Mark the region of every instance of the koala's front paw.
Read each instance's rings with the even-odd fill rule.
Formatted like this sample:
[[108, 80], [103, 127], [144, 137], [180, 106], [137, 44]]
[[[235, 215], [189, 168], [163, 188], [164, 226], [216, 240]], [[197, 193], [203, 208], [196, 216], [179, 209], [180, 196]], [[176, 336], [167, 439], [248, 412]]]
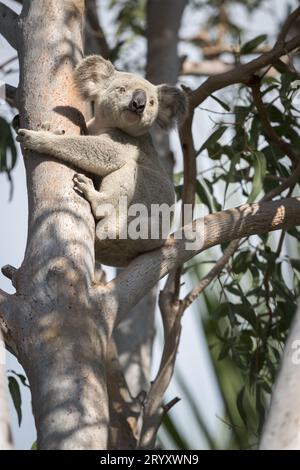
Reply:
[[82, 174], [75, 174], [73, 178], [74, 186], [75, 191], [79, 191], [84, 194], [85, 197], [88, 197], [89, 193], [90, 195], [92, 191], [95, 191], [94, 185], [92, 180], [84, 175]]
[[51, 134], [45, 131], [36, 131], [24, 129], [20, 129], [18, 132], [17, 139], [23, 146], [25, 148], [33, 150], [42, 152], [47, 150], [45, 147], [46, 145], [49, 141], [49, 136], [51, 136]]

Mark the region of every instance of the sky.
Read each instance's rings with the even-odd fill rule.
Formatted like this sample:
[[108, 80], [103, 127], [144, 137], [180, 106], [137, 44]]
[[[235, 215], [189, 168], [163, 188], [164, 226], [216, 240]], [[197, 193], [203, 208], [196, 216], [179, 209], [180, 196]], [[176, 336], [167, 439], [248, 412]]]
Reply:
[[[209, 356], [203, 335], [199, 335], [199, 322], [196, 317], [201, 307], [201, 301], [197, 301], [185, 314], [183, 321], [183, 327], [176, 368], [184, 373], [185, 381], [201, 406], [201, 411], [211, 431], [215, 431], [222, 425], [217, 416], [222, 415], [222, 406], [209, 360]], [[18, 268], [22, 261], [26, 244], [27, 220], [27, 199], [24, 167], [20, 153], [17, 164], [13, 173], [14, 189], [12, 201], [9, 202], [9, 186], [6, 175], [0, 173], [0, 267], [9, 264]], [[254, 37], [266, 30], [275, 32], [276, 27], [282, 18], [287, 5], [295, 5], [296, 0], [266, 0], [266, 7], [257, 13], [250, 23], [245, 16], [241, 7], [236, 7], [235, 13], [239, 18], [242, 25], [247, 25], [249, 38]], [[10, 399], [10, 406], [15, 448], [20, 449], [29, 449], [35, 440], [36, 436], [35, 428], [31, 410], [30, 391], [26, 388], [21, 386], [22, 398], [22, 409], [23, 417], [21, 427], [18, 426], [16, 413]], [[195, 425], [189, 424], [194, 422], [190, 412], [182, 400], [172, 411], [172, 417], [180, 422], [183, 433], [195, 449], [201, 449], [204, 443]], [[210, 118], [205, 112], [198, 110], [196, 114], [194, 125], [195, 143], [197, 149], [208, 135], [211, 128]], [[183, 26], [180, 33], [181, 37], [192, 36], [197, 30], [201, 16], [185, 14], [183, 21]], [[15, 56], [15, 52], [0, 35], [0, 63]], [[160, 332], [155, 339], [154, 350], [153, 373], [157, 369], [161, 348], [161, 326], [158, 314], [158, 328]], [[113, 28], [111, 23], [113, 15], [104, 9], [102, 20], [109, 37], [113, 35]], [[7, 369], [23, 373], [22, 367], [12, 355], [7, 352]], [[172, 133], [172, 144], [177, 158], [177, 172], [181, 169], [179, 142], [176, 133]], [[181, 394], [174, 379], [167, 392], [167, 401]], [[0, 273], [0, 288], [11, 293], [15, 292], [10, 282]], [[8, 119], [12, 119], [13, 115], [4, 103], [0, 101], [0, 116], [4, 116]], [[9, 83], [17, 86], [18, 78], [18, 73], [11, 73], [9, 77]], [[200, 83], [198, 79], [185, 79], [184, 82], [194, 88]], [[19, 5], [12, 1], [5, 0], [4, 3], [19, 12]], [[209, 101], [209, 106], [212, 110], [216, 104]], [[183, 294], [190, 287], [187, 283], [183, 289]], [[186, 52], [185, 46], [181, 46], [180, 53]], [[193, 59], [193, 51], [189, 50], [190, 58]], [[17, 69], [17, 62], [13, 62], [13, 67]], [[107, 0], [101, 0], [106, 6]], [[0, 81], [5, 79], [0, 74]]]

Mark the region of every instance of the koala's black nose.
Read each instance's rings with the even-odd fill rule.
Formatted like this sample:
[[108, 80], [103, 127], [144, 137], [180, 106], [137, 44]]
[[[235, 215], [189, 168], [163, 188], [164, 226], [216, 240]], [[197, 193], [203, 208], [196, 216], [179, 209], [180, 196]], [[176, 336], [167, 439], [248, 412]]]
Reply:
[[131, 100], [129, 104], [129, 108], [130, 110], [139, 114], [142, 114], [144, 110], [146, 105], [147, 99], [146, 93], [142, 90], [136, 90], [133, 94]]

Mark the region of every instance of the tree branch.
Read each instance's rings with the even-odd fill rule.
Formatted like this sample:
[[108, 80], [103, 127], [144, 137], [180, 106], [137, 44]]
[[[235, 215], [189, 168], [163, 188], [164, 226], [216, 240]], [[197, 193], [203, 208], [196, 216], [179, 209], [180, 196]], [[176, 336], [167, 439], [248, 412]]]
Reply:
[[298, 7], [289, 15], [282, 27], [279, 35], [276, 42], [275, 47], [277, 46], [284, 47], [285, 45], [286, 38], [289, 31], [292, 26], [299, 17], [300, 15], [300, 7]]
[[7, 6], [0, 2], [0, 32], [3, 36], [14, 49], [17, 49], [18, 41], [18, 15], [11, 9]]
[[[143, 417], [143, 422], [139, 444], [139, 449], [153, 449], [155, 446], [156, 435], [165, 412], [163, 405], [163, 398], [166, 391], [172, 378], [179, 344], [181, 329], [181, 319], [183, 314], [183, 310], [180, 301], [173, 302], [173, 282], [171, 280], [160, 294], [159, 300], [159, 304], [163, 322], [164, 334], [164, 348], [159, 369], [155, 379], [152, 383], [144, 404]], [[168, 281], [171, 279], [169, 275]]]
[[199, 105], [209, 96], [214, 92], [230, 85], [241, 83], [247, 83], [250, 78], [261, 69], [277, 61], [282, 56], [294, 50], [300, 46], [300, 34], [284, 44], [276, 44], [271, 51], [263, 54], [257, 58], [245, 64], [239, 65], [232, 70], [210, 77], [193, 92], [190, 99], [192, 107], [195, 107]]
[[276, 132], [270, 123], [266, 107], [263, 101], [260, 88], [261, 84], [260, 78], [254, 75], [253, 80], [250, 84], [250, 88], [252, 89], [252, 93], [253, 101], [256, 107], [261, 119], [261, 123], [266, 135], [269, 142], [275, 144], [279, 150], [289, 157], [293, 164], [295, 165], [299, 160], [298, 156], [291, 145], [278, 136]]
[[235, 252], [239, 246], [240, 240], [233, 240], [229, 245], [224, 252], [223, 256], [221, 257], [213, 267], [200, 281], [197, 286], [190, 291], [185, 297], [182, 302], [184, 310], [186, 310], [208, 286], [221, 272], [223, 268], [224, 268], [231, 257]]
[[290, 176], [283, 181], [283, 182], [268, 193], [263, 197], [262, 201], [270, 200], [283, 192], [283, 191], [296, 185], [300, 177], [300, 164], [299, 157], [290, 144], [279, 137], [273, 128], [269, 120], [268, 113], [263, 101], [260, 86], [260, 82], [259, 77], [255, 77], [250, 85], [252, 92], [253, 100], [261, 119], [262, 126], [270, 143], [273, 143], [281, 151], [290, 158], [293, 164], [294, 168]]
[[[162, 248], [142, 255], [133, 260], [127, 268], [107, 285], [107, 293], [114, 292], [119, 301], [117, 306], [118, 322], [157, 281], [171, 271], [190, 259], [197, 254], [213, 246], [252, 235], [264, 233], [280, 229], [286, 229], [300, 224], [300, 198], [289, 198], [277, 201], [256, 203], [251, 205], [247, 204], [238, 207], [208, 215], [184, 227], [184, 234], [181, 228], [170, 237]], [[193, 248], [186, 246], [196, 236], [198, 241]]]
[[10, 295], [2, 290], [0, 288], [0, 329], [5, 333], [3, 334], [8, 334], [11, 328], [14, 306], [13, 304], [14, 296]]
[[6, 265], [1, 268], [1, 270], [2, 274], [6, 277], [11, 280], [13, 286], [16, 287], [16, 281], [17, 269], [14, 267], [10, 265]]
[[229, 64], [219, 59], [213, 60], [204, 60], [200, 62], [193, 61], [189, 60], [184, 60], [182, 64], [181, 75], [207, 76], [209, 77], [214, 75], [219, 74], [232, 70], [235, 66], [233, 64]]

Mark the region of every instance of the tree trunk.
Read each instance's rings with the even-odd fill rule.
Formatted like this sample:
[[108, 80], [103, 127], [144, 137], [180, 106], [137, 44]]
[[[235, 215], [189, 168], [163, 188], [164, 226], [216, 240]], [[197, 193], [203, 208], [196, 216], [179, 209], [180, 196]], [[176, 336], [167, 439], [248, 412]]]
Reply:
[[[19, 358], [27, 374], [31, 386], [33, 409], [37, 431], [37, 444], [39, 449], [105, 449], [107, 440], [108, 410], [107, 395], [105, 383], [106, 324], [95, 317], [95, 306], [89, 292], [94, 277], [94, 222], [88, 202], [73, 191], [73, 169], [50, 158], [26, 152], [25, 159], [29, 205], [28, 241], [24, 261], [17, 275], [16, 284], [18, 297], [23, 299], [20, 315], [18, 346]], [[74, 66], [82, 54], [82, 24], [84, 1], [34, 0], [25, 2], [20, 20], [21, 34], [19, 41], [20, 79], [19, 91], [21, 126], [37, 130], [47, 120], [51, 130], [63, 130], [68, 134], [78, 134], [84, 122], [82, 103], [73, 86], [72, 74]]]
[[281, 365], [273, 392], [269, 415], [264, 426], [260, 448], [263, 450], [300, 450], [300, 366], [300, 309], [299, 307], [292, 324], [290, 334], [286, 343]]

